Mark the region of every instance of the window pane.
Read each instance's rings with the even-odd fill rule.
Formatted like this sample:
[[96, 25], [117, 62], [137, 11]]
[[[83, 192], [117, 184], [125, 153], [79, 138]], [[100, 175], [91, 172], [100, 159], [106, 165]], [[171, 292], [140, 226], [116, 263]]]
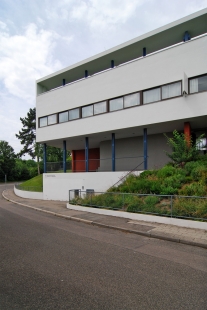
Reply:
[[125, 96], [124, 97], [124, 108], [135, 106], [140, 104], [140, 93], [135, 93], [137, 94], [133, 94]]
[[57, 123], [57, 115], [55, 114], [48, 116], [48, 125], [54, 124]]
[[198, 90], [199, 92], [204, 91], [206, 91], [207, 89], [207, 75], [203, 76], [198, 78]]
[[144, 104], [157, 101], [161, 100], [160, 95], [160, 88], [155, 88], [157, 89], [154, 89], [146, 91], [143, 92], [143, 102]]
[[44, 118], [40, 118], [40, 127], [48, 126], [47, 125], [47, 117], [42, 117]]
[[79, 108], [71, 110], [69, 112], [69, 120], [72, 120], [80, 118], [79, 117]]
[[198, 92], [205, 91], [207, 90], [207, 75], [204, 76], [192, 79], [190, 79], [190, 93], [194, 93]]
[[102, 102], [100, 102], [96, 104], [94, 104], [94, 115], [97, 114], [105, 113], [106, 111], [106, 101]]
[[112, 111], [123, 109], [123, 97], [115, 99], [109, 101], [109, 110]]
[[68, 111], [60, 113], [59, 114], [59, 123], [66, 122], [68, 121]]
[[190, 82], [190, 93], [193, 93], [198, 92], [198, 80], [196, 77], [195, 79], [191, 79]]
[[93, 105], [89, 105], [91, 106], [82, 107], [82, 118], [86, 117], [94, 115], [93, 114]]
[[162, 86], [162, 99], [165, 99], [173, 97], [180, 96], [181, 94], [181, 82], [177, 82], [177, 83], [170, 84], [168, 85]]

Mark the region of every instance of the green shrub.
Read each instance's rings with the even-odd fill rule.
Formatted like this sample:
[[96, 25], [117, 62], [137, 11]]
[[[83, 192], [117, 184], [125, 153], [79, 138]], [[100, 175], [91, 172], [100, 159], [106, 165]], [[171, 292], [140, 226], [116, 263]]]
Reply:
[[179, 193], [180, 195], [189, 196], [205, 196], [206, 194], [206, 187], [203, 183], [199, 182], [194, 182], [185, 186], [180, 190], [179, 189]]
[[207, 175], [207, 168], [203, 165], [199, 165], [201, 166], [196, 167], [192, 170], [191, 175], [193, 179], [198, 181], [201, 180], [201, 179], [206, 181]]
[[174, 201], [173, 206], [173, 215], [176, 216], [192, 217], [197, 218], [207, 218], [207, 199], [202, 199], [182, 198], [178, 198]]
[[131, 196], [134, 197], [129, 199], [132, 200], [128, 203], [127, 212], [136, 212], [141, 211], [143, 204], [142, 199], [135, 196]]
[[207, 154], [203, 154], [205, 155], [199, 155], [198, 160], [206, 165], [207, 165]]
[[172, 175], [176, 174], [177, 170], [175, 167], [169, 166], [164, 166], [163, 168], [159, 170], [157, 174], [158, 178], [165, 178], [170, 176], [174, 176]]
[[149, 196], [145, 197], [144, 201], [145, 205], [150, 206], [150, 207], [154, 206], [160, 201], [159, 197], [155, 196]]
[[202, 164], [198, 161], [192, 161], [187, 163], [186, 162], [184, 169], [186, 171], [186, 175], [189, 176], [191, 175], [192, 171], [193, 170]]
[[163, 185], [161, 186], [161, 190], [160, 194], [163, 195], [176, 195], [178, 193], [178, 189], [171, 186], [167, 186]]
[[157, 170], [147, 170], [143, 172], [142, 172], [139, 177], [141, 179], [146, 179], [151, 176], [156, 176], [157, 174]]

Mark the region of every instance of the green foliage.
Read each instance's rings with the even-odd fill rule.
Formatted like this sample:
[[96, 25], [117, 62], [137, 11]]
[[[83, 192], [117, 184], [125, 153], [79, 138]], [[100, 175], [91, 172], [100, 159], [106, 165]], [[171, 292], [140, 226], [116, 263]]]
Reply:
[[7, 180], [13, 181], [13, 171], [15, 167], [15, 160], [16, 156], [14, 152], [14, 150], [6, 141], [0, 140], [0, 179], [3, 180], [4, 180], [6, 174], [7, 176]]
[[[81, 205], [91, 205], [91, 206], [124, 210], [128, 212], [134, 212], [149, 213], [167, 215], [171, 215], [171, 197], [167, 197], [163, 195], [206, 196], [207, 190], [207, 156], [198, 156], [200, 158], [196, 161], [187, 162], [185, 166], [181, 168], [169, 164], [159, 170], [144, 171], [140, 176], [136, 176], [133, 174], [129, 175], [121, 185], [109, 189], [109, 192], [99, 196], [92, 195], [92, 198], [85, 197], [84, 199], [78, 198], [75, 200]], [[176, 198], [180, 196], [173, 196], [173, 216], [203, 218], [207, 218], [207, 199]], [[149, 196], [142, 195], [140, 197], [139, 194], [148, 194]], [[154, 194], [161, 195], [158, 197], [154, 195]]]
[[205, 185], [201, 182], [194, 182], [185, 186], [180, 190], [179, 189], [179, 193], [180, 195], [189, 196], [205, 196], [206, 194], [206, 185]]
[[156, 196], [147, 196], [146, 198], [145, 196], [144, 202], [147, 207], [151, 209], [152, 208], [161, 200]]
[[169, 166], [165, 166], [159, 170], [157, 174], [158, 178], [163, 178], [161, 179], [175, 175], [177, 173], [177, 169], [175, 167]]
[[39, 175], [33, 178], [22, 183], [21, 184], [20, 186], [25, 187], [42, 187], [43, 185], [43, 175], [41, 175], [43, 174]]
[[197, 199], [177, 198], [174, 203], [173, 206], [173, 215], [175, 216], [179, 216], [199, 218], [206, 218], [207, 220], [207, 200], [205, 199]]
[[188, 140], [185, 135], [186, 134], [180, 133], [178, 133], [175, 129], [173, 132], [173, 138], [170, 138], [166, 135], [168, 145], [172, 148], [172, 153], [165, 152], [170, 159], [172, 159], [174, 163], [181, 167], [183, 167], [184, 166], [186, 162], [197, 160], [199, 156], [199, 150], [197, 146], [198, 146], [200, 139], [205, 135], [201, 135], [198, 139], [196, 144], [193, 144], [192, 138], [191, 136]]
[[140, 174], [140, 179], [152, 179], [156, 177], [159, 171], [155, 170], [147, 170], [143, 172]]
[[21, 157], [23, 155], [28, 154], [33, 158], [35, 158], [36, 154], [35, 151], [36, 131], [36, 108], [31, 109], [31, 107], [25, 118], [20, 118], [20, 119], [22, 123], [23, 127], [16, 136], [20, 141], [23, 146], [23, 147], [19, 154], [17, 154]]
[[37, 174], [37, 162], [36, 162], [33, 160], [24, 160], [17, 158], [15, 161], [15, 166], [12, 172], [12, 174], [13, 180], [18, 181], [27, 180], [32, 178], [36, 176]]

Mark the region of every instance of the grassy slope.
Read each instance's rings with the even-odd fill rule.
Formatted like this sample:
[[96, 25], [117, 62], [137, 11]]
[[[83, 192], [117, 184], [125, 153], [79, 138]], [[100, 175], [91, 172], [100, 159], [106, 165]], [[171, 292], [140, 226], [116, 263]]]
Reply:
[[[159, 214], [171, 215], [171, 198], [166, 196], [158, 197], [154, 194], [160, 195], [202, 196], [207, 196], [207, 156], [203, 156], [199, 161], [187, 163], [184, 168], [178, 168], [168, 165], [159, 170], [145, 171], [140, 176], [130, 175], [121, 185], [109, 189], [107, 194], [99, 195], [89, 195], [82, 199], [80, 197], [76, 197], [71, 203], [83, 205], [91, 205], [116, 209], [132, 212], [150, 213]], [[207, 219], [207, 199], [191, 198], [182, 198], [178, 196], [173, 197], [173, 209], [172, 216], [186, 217], [203, 218]], [[151, 196], [138, 196], [135, 194], [148, 194]], [[124, 193], [124, 196], [117, 193]], [[114, 192], [113, 195], [109, 192]]]
[[24, 187], [24, 186], [28, 187], [32, 186], [30, 187], [42, 187], [43, 185], [43, 175], [41, 175], [43, 174], [39, 175], [33, 178], [22, 183], [21, 184], [20, 186]]

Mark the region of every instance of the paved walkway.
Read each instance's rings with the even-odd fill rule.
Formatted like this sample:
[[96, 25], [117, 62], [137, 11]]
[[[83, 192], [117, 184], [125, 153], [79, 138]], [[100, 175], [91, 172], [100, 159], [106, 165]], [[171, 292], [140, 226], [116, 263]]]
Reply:
[[199, 229], [184, 228], [172, 225], [130, 220], [128, 219], [104, 215], [95, 214], [83, 211], [70, 210], [66, 208], [66, 202], [38, 200], [32, 199], [27, 199], [19, 197], [14, 194], [13, 189], [6, 189], [3, 193], [3, 197], [8, 200], [21, 205], [35, 209], [40, 211], [45, 212], [71, 220], [83, 222], [87, 224], [119, 230], [129, 233], [133, 233], [149, 237], [192, 245], [207, 248], [207, 231]]

